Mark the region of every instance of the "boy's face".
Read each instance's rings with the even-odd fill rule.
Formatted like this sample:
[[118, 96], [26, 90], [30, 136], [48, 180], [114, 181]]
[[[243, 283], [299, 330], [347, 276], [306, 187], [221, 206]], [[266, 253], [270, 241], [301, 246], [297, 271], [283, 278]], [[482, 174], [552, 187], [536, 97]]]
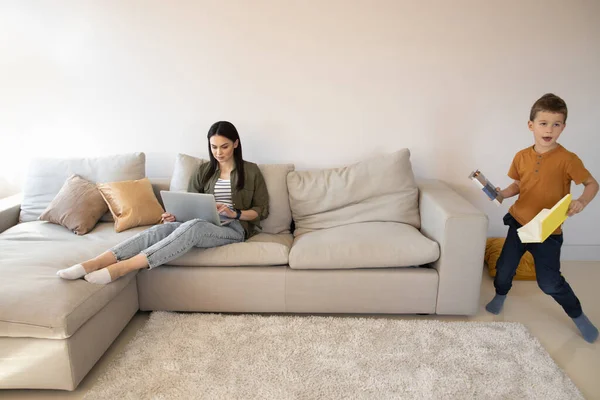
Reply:
[[541, 153], [549, 151], [557, 147], [558, 146], [557, 141], [559, 137], [566, 125], [564, 121], [564, 115], [561, 113], [555, 113], [544, 111], [539, 111], [535, 117], [534, 121], [529, 121], [528, 124], [529, 130], [533, 132], [535, 143], [535, 150]]

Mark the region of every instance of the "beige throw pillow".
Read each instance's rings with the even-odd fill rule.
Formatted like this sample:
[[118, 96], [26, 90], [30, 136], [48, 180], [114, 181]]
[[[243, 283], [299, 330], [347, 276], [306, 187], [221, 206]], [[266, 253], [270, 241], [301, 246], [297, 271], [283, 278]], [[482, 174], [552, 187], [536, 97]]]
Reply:
[[78, 235], [84, 235], [93, 229], [103, 214], [107, 212], [108, 208], [95, 184], [77, 175], [72, 175], [65, 182], [60, 190], [38, 219], [63, 226]]
[[161, 220], [161, 216], [164, 211], [153, 191], [152, 186], [148, 178], [137, 180], [106, 183], [97, 185], [115, 220], [115, 232], [121, 232], [134, 227], [158, 224]]

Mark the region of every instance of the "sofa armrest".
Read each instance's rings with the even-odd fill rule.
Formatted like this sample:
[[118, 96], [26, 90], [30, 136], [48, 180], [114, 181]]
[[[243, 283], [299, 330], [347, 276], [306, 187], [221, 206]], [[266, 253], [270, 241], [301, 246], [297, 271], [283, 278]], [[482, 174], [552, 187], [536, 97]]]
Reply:
[[22, 194], [17, 194], [0, 200], [0, 233], [17, 224], [19, 220], [20, 208], [22, 198]]
[[419, 182], [419, 205], [421, 220], [421, 232], [427, 237], [437, 242], [440, 247], [440, 257], [432, 266], [438, 271], [439, 281], [436, 310], [438, 314], [474, 315], [478, 310], [488, 223], [487, 215], [480, 211], [443, 182], [434, 180], [424, 180]]

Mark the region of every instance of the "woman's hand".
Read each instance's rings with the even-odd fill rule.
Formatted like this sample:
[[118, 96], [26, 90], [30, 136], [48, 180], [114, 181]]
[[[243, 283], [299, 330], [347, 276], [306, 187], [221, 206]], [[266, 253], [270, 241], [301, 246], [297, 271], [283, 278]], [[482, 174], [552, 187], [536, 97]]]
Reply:
[[162, 222], [174, 222], [176, 221], [176, 217], [173, 215], [169, 213], [164, 213], [160, 216], [162, 217]]
[[229, 206], [223, 203], [216, 203], [217, 211], [219, 214], [225, 216], [229, 218], [236, 218], [237, 214], [236, 212], [232, 210]]

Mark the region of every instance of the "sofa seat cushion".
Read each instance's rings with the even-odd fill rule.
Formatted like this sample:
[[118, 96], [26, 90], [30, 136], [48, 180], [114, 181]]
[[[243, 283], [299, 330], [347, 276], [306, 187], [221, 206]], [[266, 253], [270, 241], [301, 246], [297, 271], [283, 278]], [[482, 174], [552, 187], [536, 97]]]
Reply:
[[275, 234], [261, 233], [252, 237], [245, 242], [232, 244], [215, 248], [205, 249], [194, 248], [182, 256], [168, 263], [168, 265], [183, 266], [218, 267], [253, 266], [269, 266], [284, 265], [288, 264], [290, 250], [293, 240], [292, 234]]
[[136, 275], [132, 273], [108, 285], [94, 285], [82, 279], [71, 281], [64, 280], [56, 276], [56, 271], [95, 256], [147, 227], [136, 228], [116, 234], [112, 223], [99, 223], [88, 235], [78, 236], [61, 226], [41, 221], [35, 221], [19, 224], [0, 234], [0, 336], [64, 339], [71, 336], [88, 320], [120, 293]]
[[342, 269], [399, 267], [417, 266], [436, 261], [439, 257], [439, 247], [437, 243], [427, 238], [411, 225], [393, 222], [369, 222], [346, 225], [307, 233], [295, 238], [289, 257], [289, 264], [292, 269]]

